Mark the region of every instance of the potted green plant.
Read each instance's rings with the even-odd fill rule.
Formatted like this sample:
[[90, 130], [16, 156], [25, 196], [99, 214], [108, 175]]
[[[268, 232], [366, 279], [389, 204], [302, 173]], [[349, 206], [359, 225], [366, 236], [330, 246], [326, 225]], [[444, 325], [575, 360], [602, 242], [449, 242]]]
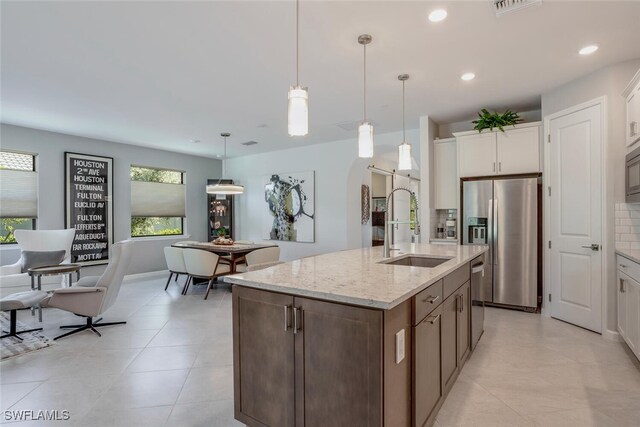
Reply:
[[223, 226], [219, 227], [221, 228], [216, 229], [216, 233], [218, 237], [225, 237], [227, 234], [227, 229]]
[[513, 126], [522, 121], [518, 113], [508, 110], [501, 114], [496, 112], [490, 113], [487, 109], [483, 109], [478, 113], [479, 119], [471, 122], [475, 125], [474, 129], [480, 133], [485, 129], [492, 129], [497, 128], [504, 133], [504, 126]]

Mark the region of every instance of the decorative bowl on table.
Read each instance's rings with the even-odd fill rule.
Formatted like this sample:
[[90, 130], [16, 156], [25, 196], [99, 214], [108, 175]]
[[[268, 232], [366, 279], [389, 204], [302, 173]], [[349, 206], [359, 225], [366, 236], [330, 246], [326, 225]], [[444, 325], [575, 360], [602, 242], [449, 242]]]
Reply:
[[234, 240], [230, 238], [224, 237], [219, 237], [212, 241], [213, 244], [219, 245], [223, 245], [230, 246], [234, 244]]

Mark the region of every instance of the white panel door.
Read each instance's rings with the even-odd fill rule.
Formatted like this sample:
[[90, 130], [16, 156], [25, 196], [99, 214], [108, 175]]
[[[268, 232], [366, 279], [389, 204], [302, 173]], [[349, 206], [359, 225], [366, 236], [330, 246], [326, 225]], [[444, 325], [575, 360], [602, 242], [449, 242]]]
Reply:
[[551, 316], [600, 333], [602, 326], [602, 253], [599, 249], [602, 242], [602, 194], [601, 187], [602, 177], [601, 162], [602, 150], [601, 105], [597, 104], [550, 120], [550, 173], [551, 195], [550, 199], [551, 263], [551, 289], [552, 295]]
[[505, 132], [497, 132], [497, 146], [498, 174], [512, 174], [535, 173], [540, 172], [540, 127], [531, 127], [511, 129], [505, 129]]
[[495, 132], [484, 132], [479, 134], [461, 136], [457, 138], [458, 149], [459, 153], [459, 177], [465, 177], [491, 176], [496, 174], [496, 136]]
[[438, 142], [436, 141], [434, 145], [434, 169], [435, 191], [435, 209], [457, 209], [457, 195], [458, 191], [457, 178], [456, 141], [444, 142]]
[[[410, 221], [410, 196], [408, 192], [404, 191], [398, 191], [394, 193], [393, 200], [393, 221]], [[408, 224], [393, 224], [393, 243], [406, 243], [411, 242], [411, 231]], [[405, 188], [410, 189], [410, 179], [404, 176], [396, 175], [394, 179], [394, 188]]]

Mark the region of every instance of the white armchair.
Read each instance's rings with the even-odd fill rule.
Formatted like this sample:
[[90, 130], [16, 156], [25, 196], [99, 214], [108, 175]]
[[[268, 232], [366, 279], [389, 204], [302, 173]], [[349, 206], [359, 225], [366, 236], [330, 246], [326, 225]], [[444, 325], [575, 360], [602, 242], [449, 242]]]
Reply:
[[[71, 248], [75, 235], [75, 229], [63, 229], [61, 230], [15, 230], [14, 235], [21, 251], [48, 251], [65, 250], [65, 257], [62, 263], [70, 263], [71, 255]], [[21, 261], [19, 260], [15, 263], [10, 265], [0, 266], [0, 296], [5, 296], [13, 293], [30, 290], [30, 279], [27, 273], [22, 273], [21, 268]], [[62, 279], [58, 276], [45, 277], [42, 278], [43, 290], [48, 288], [53, 289], [59, 287]]]

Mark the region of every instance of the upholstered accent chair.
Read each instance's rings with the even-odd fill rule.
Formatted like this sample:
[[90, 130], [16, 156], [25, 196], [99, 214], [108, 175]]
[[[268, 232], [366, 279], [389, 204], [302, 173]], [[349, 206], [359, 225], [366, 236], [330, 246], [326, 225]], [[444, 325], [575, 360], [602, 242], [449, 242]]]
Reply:
[[111, 259], [104, 273], [100, 276], [91, 276], [82, 278], [74, 286], [54, 290], [50, 297], [44, 300], [41, 305], [45, 307], [52, 307], [71, 312], [86, 319], [86, 324], [60, 326], [61, 329], [74, 329], [53, 339], [59, 339], [89, 329], [99, 336], [102, 334], [95, 328], [115, 325], [126, 324], [126, 321], [114, 322], [101, 322], [101, 318], [94, 320], [94, 318], [103, 314], [115, 303], [125, 274], [131, 259], [133, 247], [133, 241], [127, 240], [113, 244], [111, 251]]

